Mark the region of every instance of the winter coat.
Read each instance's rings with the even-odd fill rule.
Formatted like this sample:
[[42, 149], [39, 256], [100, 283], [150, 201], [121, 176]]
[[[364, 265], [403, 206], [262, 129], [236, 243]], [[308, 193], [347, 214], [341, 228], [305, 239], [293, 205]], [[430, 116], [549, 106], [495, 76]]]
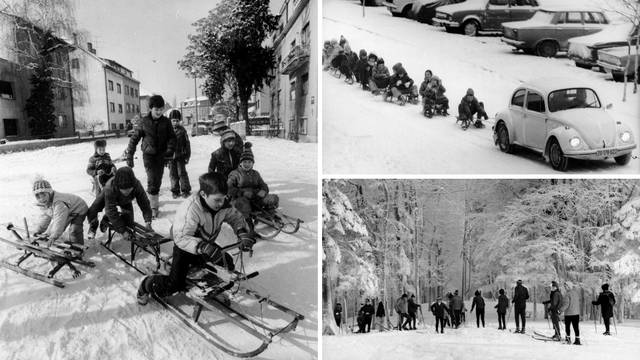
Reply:
[[387, 79], [390, 75], [388, 68], [383, 64], [377, 64], [372, 68], [371, 72], [372, 78], [376, 80], [380, 80]]
[[373, 305], [369, 304], [368, 305], [364, 305], [360, 310], [363, 314], [365, 318], [371, 319], [375, 311]]
[[242, 215], [234, 208], [227, 203], [219, 210], [215, 211], [209, 208], [199, 194], [194, 194], [181, 203], [176, 212], [174, 219], [173, 226], [174, 242], [177, 247], [192, 254], [197, 254], [197, 247], [203, 240], [214, 244], [219, 234], [223, 223], [229, 224], [236, 235], [240, 232], [248, 232], [248, 227]]
[[142, 212], [143, 216], [145, 222], [151, 222], [152, 216], [152, 212], [149, 199], [140, 181], [136, 179], [136, 182], [130, 194], [125, 196], [121, 193], [119, 188], [114, 183], [114, 177], [106, 183], [102, 193], [98, 196], [104, 196], [105, 206], [105, 212], [113, 227], [116, 232], [123, 233], [125, 230], [126, 225], [119, 215], [117, 206], [129, 205], [135, 199]]
[[96, 176], [99, 170], [103, 170], [107, 174], [115, 174], [116, 168], [108, 152], [101, 155], [95, 153], [89, 158], [86, 171], [89, 176], [94, 177]]
[[386, 315], [384, 306], [382, 302], [380, 302], [377, 308], [375, 316], [378, 317], [383, 317]]
[[548, 309], [549, 311], [558, 312], [562, 303], [562, 295], [559, 290], [554, 290], [550, 292], [550, 299], [546, 301], [543, 301], [543, 304], [549, 304]]
[[427, 96], [428, 86], [429, 82], [426, 80], [424, 80], [421, 84], [419, 90], [419, 95], [423, 97], [425, 97]]
[[413, 86], [414, 82], [408, 75], [406, 71], [405, 71], [403, 67], [398, 67], [398, 70], [390, 77], [389, 82], [390, 86], [396, 88], [400, 90], [408, 90]]
[[241, 151], [236, 151], [237, 139], [236, 135], [236, 144], [233, 149], [229, 150], [225, 148], [222, 142], [222, 137], [220, 140], [221, 146], [215, 151], [211, 154], [210, 162], [208, 168], [208, 172], [216, 172], [221, 174], [228, 178], [231, 171], [237, 168], [240, 162]]
[[459, 116], [469, 120], [473, 114], [480, 112], [482, 108], [477, 98], [474, 96], [472, 100], [470, 101], [467, 100], [466, 96], [464, 96], [461, 101], [458, 108], [459, 112]]
[[445, 313], [449, 311], [449, 308], [442, 302], [439, 304], [436, 302], [430, 306], [431, 313], [432, 312], [436, 318], [443, 318], [445, 317]]
[[563, 304], [561, 310], [564, 314], [566, 316], [579, 315], [580, 311], [580, 298], [578, 293], [576, 289], [571, 289], [566, 292], [563, 300]]
[[55, 241], [62, 235], [72, 218], [79, 215], [84, 217], [88, 210], [88, 206], [84, 200], [75, 194], [62, 193], [54, 191], [51, 195], [51, 200], [46, 204], [37, 204], [41, 211], [40, 217], [35, 229], [34, 233], [39, 233], [47, 236], [51, 241]]
[[334, 308], [334, 315], [341, 315], [343, 310], [341, 304], [336, 304]]
[[176, 142], [174, 154], [174, 160], [183, 160], [187, 161], [190, 159], [191, 153], [190, 143], [188, 135], [184, 127], [179, 125], [174, 129], [176, 137]]
[[132, 159], [136, 149], [138, 142], [142, 139], [141, 151], [146, 155], [161, 156], [168, 158], [172, 158], [175, 149], [176, 137], [170, 120], [164, 116], [157, 119], [153, 119], [150, 112], [139, 121], [129, 142], [127, 150], [127, 154], [128, 158]]
[[403, 297], [401, 297], [396, 301], [396, 305], [395, 308], [396, 312], [403, 314], [407, 314], [408, 312], [408, 302], [407, 298]]
[[231, 199], [235, 199], [242, 196], [246, 196], [247, 192], [251, 194], [248, 198], [253, 198], [261, 189], [267, 194], [269, 193], [269, 189], [267, 185], [263, 180], [258, 171], [252, 169], [247, 171], [239, 167], [229, 173], [227, 182], [228, 186], [228, 194]]
[[524, 310], [526, 307], [526, 301], [529, 297], [528, 289], [525, 287], [521, 285], [516, 285], [515, 289], [514, 290], [514, 297], [513, 295], [512, 303], [514, 303], [514, 308], [517, 310]]
[[473, 299], [471, 311], [473, 311], [474, 307], [479, 311], [483, 311], [485, 307], [485, 303], [483, 298], [481, 295], [477, 295], [476, 297], [475, 295]]
[[597, 301], [592, 301], [592, 305], [600, 305], [601, 309], [602, 317], [605, 318], [609, 318], [613, 316], [613, 306], [616, 303], [615, 298], [613, 293], [608, 290], [605, 290], [599, 294]]
[[351, 71], [355, 71], [356, 70], [356, 66], [358, 62], [358, 55], [353, 52], [351, 52], [347, 54], [347, 65]]
[[409, 298], [408, 303], [408, 313], [411, 314], [415, 314], [420, 306], [420, 305], [415, 302], [412, 298]]
[[463, 306], [464, 306], [462, 298], [460, 295], [454, 295], [451, 299], [450, 305], [452, 310], [462, 310]]
[[422, 95], [428, 98], [436, 100], [445, 97], [444, 94], [446, 91], [446, 89], [442, 84], [431, 81], [426, 87], [425, 92], [424, 90], [425, 95]]
[[505, 314], [509, 306], [509, 300], [507, 296], [503, 294], [500, 294], [498, 298], [498, 304], [493, 308], [496, 308], [498, 313], [501, 314]]

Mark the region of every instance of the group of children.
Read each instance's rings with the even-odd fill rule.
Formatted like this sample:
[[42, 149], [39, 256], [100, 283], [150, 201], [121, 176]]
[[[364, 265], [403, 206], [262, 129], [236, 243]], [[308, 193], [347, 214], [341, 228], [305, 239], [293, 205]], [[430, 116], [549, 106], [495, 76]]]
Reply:
[[[393, 101], [399, 104], [411, 103], [417, 104], [421, 95], [423, 108], [422, 112], [425, 116], [431, 118], [435, 113], [448, 117], [449, 101], [445, 95], [446, 89], [443, 85], [441, 79], [430, 70], [426, 70], [419, 90], [401, 63], [396, 63], [392, 68], [392, 75], [385, 65], [384, 59], [371, 52], [361, 49], [358, 54], [352, 51], [347, 40], [342, 35], [339, 40], [324, 41], [323, 56], [322, 60], [324, 70], [333, 69], [346, 77], [345, 81], [349, 84], [356, 82], [361, 85], [362, 90], [371, 91], [374, 95], [383, 94], [384, 101]], [[465, 129], [471, 124], [477, 127], [484, 127], [481, 120], [489, 117], [484, 109], [484, 104], [475, 97], [473, 89], [469, 88], [458, 106], [458, 120]], [[476, 115], [475, 122], [472, 118]]]

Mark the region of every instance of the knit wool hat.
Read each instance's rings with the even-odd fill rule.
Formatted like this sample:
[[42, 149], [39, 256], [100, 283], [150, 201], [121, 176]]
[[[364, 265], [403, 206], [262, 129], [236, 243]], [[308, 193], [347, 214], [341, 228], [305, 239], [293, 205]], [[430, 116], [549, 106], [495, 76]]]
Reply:
[[217, 133], [225, 130], [229, 128], [228, 127], [226, 124], [225, 120], [217, 120], [219, 121], [215, 121], [212, 128], [212, 131]]
[[474, 96], [474, 90], [472, 88], [468, 88], [466, 92], [466, 96]]
[[172, 109], [170, 113], [169, 114], [169, 119], [175, 119], [182, 120], [182, 116], [179, 110], [175, 109], [173, 111]]
[[229, 129], [228, 129], [224, 131], [223, 132], [221, 135], [221, 140], [223, 143], [228, 140], [233, 139], [235, 139], [235, 133], [233, 130]]
[[601, 287], [603, 291], [607, 291], [609, 288], [609, 284], [606, 283], [601, 286]]
[[522, 280], [517, 280], [517, 284], [521, 285], [522, 284]]
[[125, 189], [134, 188], [136, 180], [133, 170], [129, 167], [120, 167], [116, 172], [113, 180], [113, 184], [120, 189]]
[[148, 103], [148, 108], [150, 109], [155, 107], [156, 108], [164, 108], [165, 103], [163, 97], [159, 95], [153, 95], [149, 98]]
[[102, 147], [106, 147], [106, 141], [107, 140], [101, 139], [94, 141], [94, 148]]
[[240, 163], [241, 162], [245, 160], [249, 160], [253, 162], [255, 162], [253, 154], [251, 149], [252, 145], [250, 142], [248, 142], [244, 144], [244, 148], [241, 155], [240, 159]]
[[552, 281], [551, 283], [552, 287], [558, 288], [558, 283], [556, 281]]
[[46, 180], [43, 178], [39, 176], [40, 177], [37, 177], [33, 184], [33, 191], [34, 195], [45, 192], [48, 193], [52, 193], [53, 191], [51, 184]]

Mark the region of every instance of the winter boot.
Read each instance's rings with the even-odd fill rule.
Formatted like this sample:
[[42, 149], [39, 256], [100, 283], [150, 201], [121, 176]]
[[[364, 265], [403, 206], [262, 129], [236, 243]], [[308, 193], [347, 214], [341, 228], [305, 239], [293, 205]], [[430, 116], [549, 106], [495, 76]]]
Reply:
[[149, 195], [150, 206], [152, 210], [152, 218], [155, 219], [158, 217], [159, 209], [159, 196], [158, 194], [154, 195]]
[[149, 295], [146, 291], [144, 285], [146, 278], [141, 282], [141, 283], [137, 292], [137, 300], [138, 304], [143, 306], [147, 304], [149, 300]]
[[551, 337], [551, 339], [557, 341], [561, 341], [561, 338], [560, 337], [557, 333], [552, 336], [554, 337]]
[[578, 337], [576, 337], [574, 342], [572, 343], [575, 345], [581, 345], [580, 338]]
[[183, 192], [182, 195], [183, 198], [187, 198], [191, 195], [191, 191], [186, 191], [188, 192]]
[[603, 335], [608, 336], [610, 336], [611, 335], [609, 331], [605, 331], [603, 334]]
[[105, 216], [103, 216], [100, 222], [100, 223], [99, 227], [101, 232], [104, 233], [108, 230], [108, 226], [109, 228], [107, 221], [108, 219], [105, 214]]
[[172, 193], [172, 198], [174, 199], [178, 199], [180, 196], [180, 194], [178, 193]]

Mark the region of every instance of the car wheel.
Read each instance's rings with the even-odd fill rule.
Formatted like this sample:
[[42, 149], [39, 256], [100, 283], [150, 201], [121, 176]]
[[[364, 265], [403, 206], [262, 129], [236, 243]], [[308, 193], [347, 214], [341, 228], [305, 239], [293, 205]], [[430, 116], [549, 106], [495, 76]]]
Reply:
[[513, 151], [513, 147], [510, 143], [509, 135], [507, 127], [501, 122], [498, 126], [496, 130], [498, 137], [498, 145], [501, 151], [506, 153], [510, 153]]
[[569, 162], [569, 158], [566, 157], [563, 152], [560, 145], [556, 139], [552, 139], [549, 145], [548, 152], [549, 160], [552, 168], [558, 171], [566, 171], [568, 167]]
[[474, 20], [469, 20], [463, 24], [463, 33], [468, 36], [477, 36], [477, 35], [479, 28], [479, 24]]
[[631, 157], [631, 153], [627, 153], [629, 154], [622, 155], [614, 158], [617, 164], [622, 165], [627, 165], [630, 161]]
[[551, 41], [547, 40], [549, 41], [544, 41], [537, 46], [537, 52], [539, 56], [544, 57], [555, 57], [558, 51], [558, 44], [553, 41]]
[[614, 81], [617, 82], [623, 82], [624, 80], [624, 73], [622, 72], [612, 72], [612, 76]]

